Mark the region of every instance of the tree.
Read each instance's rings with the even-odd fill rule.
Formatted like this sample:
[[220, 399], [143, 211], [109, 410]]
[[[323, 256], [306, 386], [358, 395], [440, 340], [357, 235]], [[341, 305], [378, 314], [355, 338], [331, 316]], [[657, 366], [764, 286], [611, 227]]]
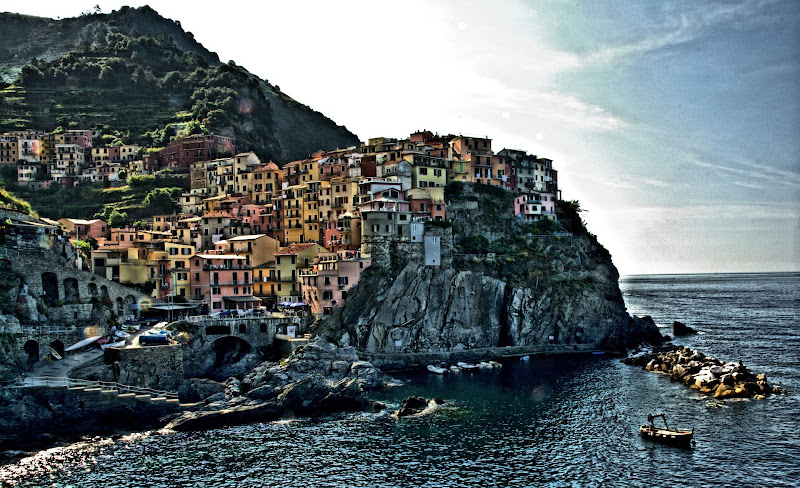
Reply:
[[112, 228], [117, 227], [122, 227], [126, 224], [128, 217], [127, 213], [123, 212], [119, 212], [115, 207], [107, 218], [108, 226]]
[[150, 191], [145, 197], [142, 203], [146, 206], [151, 208], [156, 214], [170, 214], [176, 212], [176, 202], [171, 193], [170, 189], [164, 188], [157, 188]]

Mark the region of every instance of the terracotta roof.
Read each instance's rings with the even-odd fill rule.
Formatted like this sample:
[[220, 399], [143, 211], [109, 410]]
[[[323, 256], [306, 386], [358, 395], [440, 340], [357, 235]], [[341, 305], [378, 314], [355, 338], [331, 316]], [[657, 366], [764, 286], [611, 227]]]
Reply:
[[313, 247], [317, 243], [294, 243], [274, 254], [277, 255], [294, 255]]
[[207, 213], [203, 215], [203, 218], [233, 218], [229, 213], [225, 212], [218, 211], [214, 211], [214, 212]]

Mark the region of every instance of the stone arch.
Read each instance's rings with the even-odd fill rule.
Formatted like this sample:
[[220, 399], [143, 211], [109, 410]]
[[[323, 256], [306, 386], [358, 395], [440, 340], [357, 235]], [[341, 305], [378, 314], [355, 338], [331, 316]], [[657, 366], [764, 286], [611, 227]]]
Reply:
[[230, 326], [226, 325], [214, 325], [206, 327], [206, 335], [231, 335], [231, 330]]
[[110, 297], [109, 293], [108, 288], [106, 285], [102, 285], [101, 288], [101, 296], [105, 301], [105, 299], [109, 299]]
[[[54, 341], [50, 343], [50, 348], [54, 351], [62, 358], [64, 357], [65, 353], [64, 349], [65, 347], [62, 341], [58, 340], [54, 340]], [[48, 354], [52, 354], [49, 352], [48, 350]]]
[[29, 363], [35, 362], [39, 360], [39, 343], [32, 339], [31, 339], [24, 343], [23, 349], [27, 356], [27, 359]]
[[238, 327], [239, 334], [246, 334], [247, 332], [247, 327], [245, 323], [240, 323]]
[[136, 297], [132, 295], [127, 295], [124, 300], [125, 307], [119, 312], [123, 315], [131, 314], [135, 307], [130, 307], [130, 305], [136, 305], [137, 301]]
[[91, 297], [93, 298], [98, 296], [98, 288], [96, 283], [92, 282], [91, 281], [88, 285], [88, 291]]
[[76, 278], [68, 277], [63, 280], [64, 294], [64, 301], [70, 303], [75, 303], [80, 301], [80, 295], [78, 281]]
[[215, 366], [222, 366], [236, 363], [251, 351], [251, 345], [245, 340], [235, 336], [226, 336], [215, 340], [212, 345], [215, 355]]
[[268, 329], [267, 330], [267, 325], [265, 322], [261, 322], [263, 323], [260, 323], [260, 332], [263, 333], [267, 333]]
[[46, 304], [51, 305], [56, 301], [59, 300], [59, 291], [58, 276], [52, 272], [45, 272], [41, 274], [43, 294], [43, 299]]
[[124, 302], [122, 297], [117, 297], [115, 301], [116, 301], [117, 314], [120, 315], [124, 315], [125, 313], [125, 309]]

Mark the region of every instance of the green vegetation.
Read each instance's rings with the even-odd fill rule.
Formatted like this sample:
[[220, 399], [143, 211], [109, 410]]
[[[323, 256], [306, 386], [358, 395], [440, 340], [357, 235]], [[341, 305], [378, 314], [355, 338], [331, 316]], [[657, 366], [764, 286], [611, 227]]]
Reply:
[[103, 142], [112, 144], [135, 143], [145, 147], [163, 147], [175, 136], [201, 133], [210, 131], [234, 136], [242, 148], [255, 150], [262, 159], [276, 159], [280, 154], [279, 145], [272, 134], [272, 110], [260, 87], [260, 80], [232, 63], [212, 66], [199, 54], [181, 50], [171, 37], [141, 34], [133, 30], [125, 31], [114, 24], [98, 23], [88, 32], [76, 51], [50, 62], [34, 59], [23, 67], [15, 84], [0, 91], [3, 101], [0, 111], [0, 131], [30, 128], [52, 130], [56, 128], [103, 127], [109, 134]]
[[16, 200], [21, 208], [33, 208], [36, 214], [53, 219], [65, 217], [85, 219], [99, 218], [118, 225], [138, 220], [144, 220], [156, 215], [174, 213], [177, 208], [176, 202], [181, 192], [188, 190], [190, 182], [186, 175], [147, 175], [143, 177], [135, 176], [128, 178], [131, 184], [119, 187], [106, 188], [98, 184], [84, 184], [71, 188], [64, 188], [54, 184], [49, 190], [32, 191], [23, 186], [19, 186], [12, 180], [6, 180], [4, 184], [13, 194], [3, 188], [0, 192], [0, 199], [4, 199], [3, 194], [9, 195], [9, 201]]
[[31, 207], [30, 203], [17, 197], [8, 191], [6, 189], [4, 184], [0, 182], [0, 205], [7, 207], [26, 213], [38, 218], [38, 214]]

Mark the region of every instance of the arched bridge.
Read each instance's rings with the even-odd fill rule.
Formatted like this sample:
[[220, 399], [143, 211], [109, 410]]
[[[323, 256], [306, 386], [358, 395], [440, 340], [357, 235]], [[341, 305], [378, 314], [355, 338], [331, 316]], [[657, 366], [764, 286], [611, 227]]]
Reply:
[[291, 317], [278, 314], [246, 317], [230, 317], [222, 318], [207, 316], [190, 317], [188, 321], [198, 325], [198, 332], [212, 345], [220, 341], [242, 341], [250, 348], [259, 348], [272, 345], [276, 335], [280, 331], [285, 333], [286, 327], [295, 326], [298, 330], [302, 330], [306, 324], [306, 320], [302, 317]]

